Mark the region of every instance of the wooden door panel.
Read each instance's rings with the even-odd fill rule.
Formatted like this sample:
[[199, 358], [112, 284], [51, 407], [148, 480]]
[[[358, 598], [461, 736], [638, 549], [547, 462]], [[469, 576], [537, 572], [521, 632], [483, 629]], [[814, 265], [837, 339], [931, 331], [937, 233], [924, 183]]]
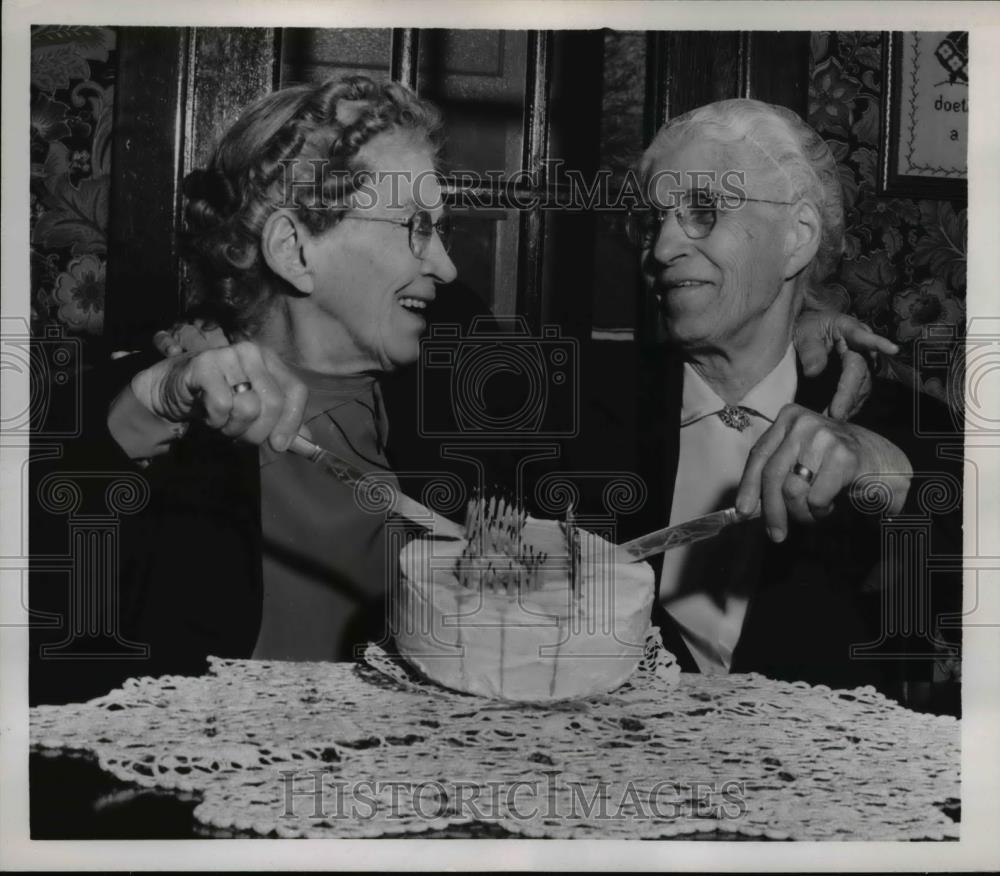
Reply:
[[178, 312], [178, 258], [176, 236], [182, 168], [183, 111], [185, 98], [185, 68], [191, 33], [185, 28], [120, 28], [118, 37], [119, 59], [109, 216], [109, 242], [105, 334], [111, 349], [134, 348], [146, 342], [151, 331], [169, 324]]
[[[494, 32], [213, 28], [121, 28], [106, 331], [112, 346], [127, 346], [172, 321], [181, 311], [181, 275], [176, 242], [180, 219], [180, 182], [187, 170], [203, 164], [218, 137], [248, 103], [276, 86], [351, 71], [382, 75], [392, 69], [442, 105], [451, 139], [444, 155], [451, 169], [538, 170], [547, 157], [560, 157], [587, 177], [607, 163], [609, 96], [625, 102], [631, 140], [643, 129], [647, 142], [663, 119], [714, 99], [747, 95], [805, 111], [807, 101], [808, 33], [671, 32], [645, 34], [641, 82], [632, 70], [633, 92], [614, 78], [622, 69], [606, 62], [613, 39], [601, 32]], [[470, 251], [455, 257], [466, 278], [488, 286], [478, 292], [500, 312], [520, 311], [537, 327], [544, 321], [557, 321], [580, 336], [588, 336], [596, 315], [614, 328], [654, 325], [634, 272], [600, 270], [610, 252], [621, 266], [629, 261], [613, 218], [563, 217], [549, 220], [539, 211], [498, 210], [466, 217], [456, 243]]]

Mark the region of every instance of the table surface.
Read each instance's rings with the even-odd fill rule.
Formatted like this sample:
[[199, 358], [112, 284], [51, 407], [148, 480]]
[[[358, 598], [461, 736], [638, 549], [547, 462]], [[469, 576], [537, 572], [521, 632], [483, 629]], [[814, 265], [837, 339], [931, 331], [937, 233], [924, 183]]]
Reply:
[[[146, 788], [119, 780], [101, 769], [95, 758], [86, 755], [35, 751], [29, 757], [30, 807], [30, 830], [32, 840], [174, 840], [197, 839], [261, 839], [256, 833], [213, 828], [200, 824], [193, 812], [201, 800], [200, 795], [189, 796], [173, 791]], [[424, 839], [516, 839], [520, 836], [495, 824], [474, 822], [406, 837]], [[701, 841], [752, 841], [761, 839], [725, 829], [671, 838]], [[954, 805], [945, 810], [954, 821], [960, 819], [960, 810]], [[385, 839], [400, 837], [388, 834]]]
[[[35, 707], [31, 713], [31, 822], [33, 838], [352, 837], [550, 837], [731, 839], [955, 839], [959, 830], [959, 722], [954, 718], [912, 713], [869, 689], [848, 692], [768, 680], [756, 675], [703, 676], [662, 673], [647, 665], [619, 690], [583, 701], [527, 706], [458, 695], [415, 679], [377, 653], [371, 665], [215, 660], [207, 676], [133, 680], [122, 689], [86, 704]], [[528, 814], [509, 797], [494, 806], [463, 807], [463, 790], [509, 792], [519, 783], [533, 793], [549, 788], [549, 806]], [[374, 781], [368, 808], [332, 811], [327, 795]], [[302, 797], [302, 780], [323, 791], [322, 812], [287, 796], [290, 786]], [[612, 801], [610, 815], [575, 805], [595, 792]], [[390, 799], [386, 786], [422, 791]]]

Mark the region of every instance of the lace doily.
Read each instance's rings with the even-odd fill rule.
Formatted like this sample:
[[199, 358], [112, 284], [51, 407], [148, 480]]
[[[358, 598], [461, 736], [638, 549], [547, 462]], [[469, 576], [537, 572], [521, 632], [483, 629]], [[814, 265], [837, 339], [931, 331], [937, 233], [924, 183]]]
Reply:
[[910, 712], [868, 688], [846, 691], [773, 681], [757, 675], [679, 676], [669, 654], [651, 652], [630, 681], [609, 695], [542, 706], [515, 705], [456, 694], [416, 679], [382, 653], [369, 650], [368, 665], [214, 660], [207, 676], [142, 678], [89, 703], [31, 709], [31, 738], [34, 748], [90, 751], [103, 769], [126, 782], [198, 794], [195, 818], [210, 828], [271, 837], [372, 837], [414, 834], [466, 825], [488, 824], [522, 837], [658, 838], [716, 830], [766, 838], [899, 840], [956, 838], [959, 827], [944, 810], [959, 799], [959, 721]]
[[[679, 680], [681, 673], [675, 656], [664, 647], [659, 627], [652, 625], [647, 630], [644, 640], [644, 651], [631, 678], [616, 690], [620, 691], [631, 689], [634, 684], [645, 684], [657, 682], [663, 685], [671, 685]], [[430, 694], [449, 697], [468, 696], [474, 701], [480, 699], [472, 694], [459, 693], [443, 687], [424, 677], [401, 657], [387, 653], [377, 645], [368, 644], [363, 658], [366, 664], [404, 687], [423, 691]], [[524, 702], [525, 707], [541, 705], [537, 702]], [[559, 701], [549, 701], [548, 705], [557, 706]]]

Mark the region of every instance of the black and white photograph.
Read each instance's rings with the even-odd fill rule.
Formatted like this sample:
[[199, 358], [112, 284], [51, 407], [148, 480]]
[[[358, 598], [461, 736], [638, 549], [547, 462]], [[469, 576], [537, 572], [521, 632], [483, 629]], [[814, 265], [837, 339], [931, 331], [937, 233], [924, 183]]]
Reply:
[[191, 4], [144, 10], [124, 3], [16, 0], [3, 6], [2, 525], [0, 532], [0, 865], [7, 869], [319, 869], [994, 870], [999, 866], [1000, 520], [1000, 261], [998, 255], [1000, 4], [660, 2]]

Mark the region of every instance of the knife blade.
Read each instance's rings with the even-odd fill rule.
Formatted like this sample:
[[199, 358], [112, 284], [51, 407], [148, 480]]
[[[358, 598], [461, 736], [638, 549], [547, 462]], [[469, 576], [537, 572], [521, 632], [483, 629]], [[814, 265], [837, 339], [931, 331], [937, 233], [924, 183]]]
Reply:
[[[300, 435], [295, 435], [289, 447], [289, 451], [308, 460], [317, 465], [325, 472], [348, 486], [353, 487], [366, 475], [344, 459], [312, 442]], [[458, 539], [465, 539], [464, 527], [433, 511], [395, 488], [391, 511], [419, 525], [432, 530], [434, 535]]]
[[[747, 517], [741, 517], [734, 507], [698, 517], [686, 522], [651, 532], [617, 546], [616, 554], [626, 562], [638, 562], [665, 551], [712, 537], [731, 524], [760, 516], [759, 510]], [[287, 449], [317, 465], [324, 471], [348, 486], [354, 486], [366, 475], [344, 459], [297, 434]], [[433, 531], [434, 535], [457, 539], [465, 539], [465, 528], [433, 511], [397, 489], [394, 494], [391, 510], [401, 516]]]
[[739, 515], [734, 506], [726, 509], [698, 517], [688, 521], [648, 533], [618, 546], [618, 554], [628, 561], [637, 562], [674, 548], [694, 543], [714, 536], [729, 525], [760, 516], [759, 510], [746, 517]]

